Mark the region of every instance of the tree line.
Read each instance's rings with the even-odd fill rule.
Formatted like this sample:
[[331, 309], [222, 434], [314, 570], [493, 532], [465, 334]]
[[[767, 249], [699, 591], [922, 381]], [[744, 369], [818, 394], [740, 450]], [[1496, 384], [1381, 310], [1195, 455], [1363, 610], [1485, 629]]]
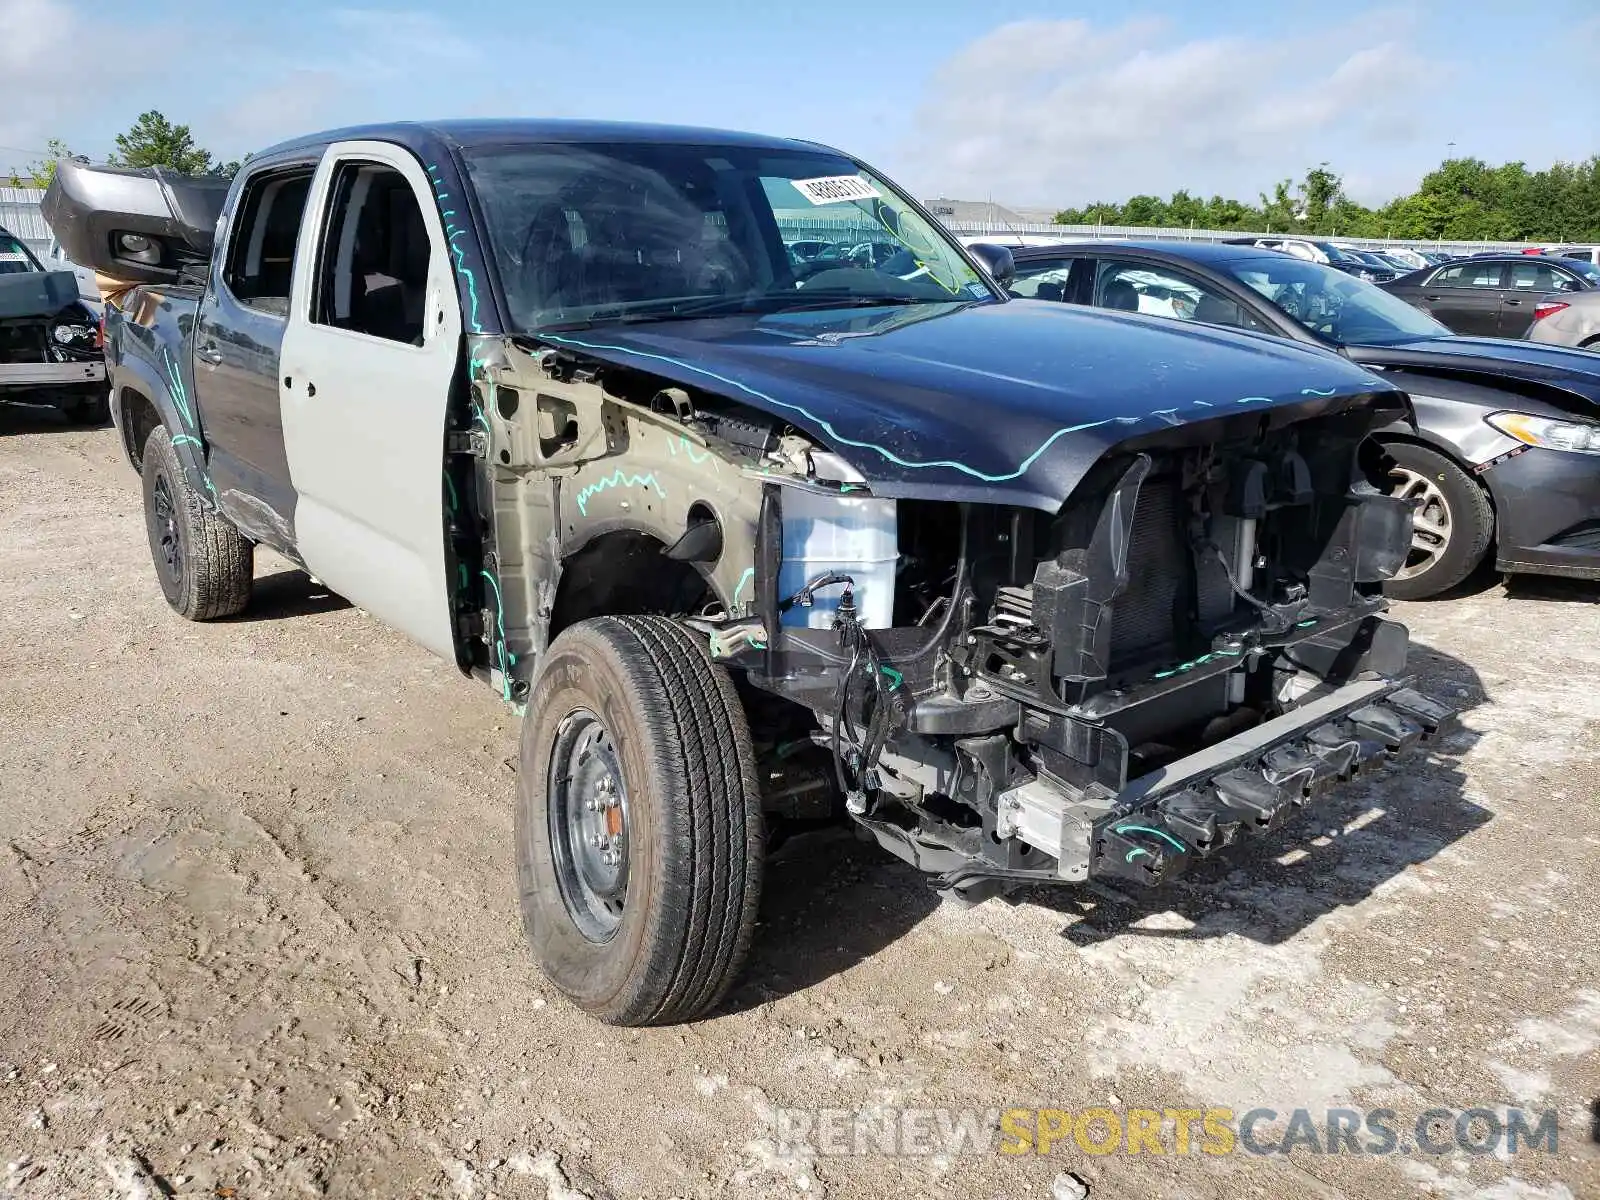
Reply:
[[1255, 204], [1214, 196], [1206, 200], [1179, 189], [1169, 199], [1139, 194], [1119, 204], [1101, 202], [1057, 212], [1055, 224], [1154, 226], [1412, 240], [1561, 242], [1600, 240], [1600, 155], [1579, 163], [1559, 162], [1544, 170], [1530, 171], [1522, 161], [1493, 166], [1477, 158], [1449, 158], [1425, 176], [1417, 190], [1374, 209], [1363, 206], [1345, 194], [1342, 178], [1323, 163], [1309, 170], [1301, 181], [1281, 180]]
[[[196, 145], [188, 125], [174, 125], [159, 110], [150, 110], [140, 115], [129, 130], [115, 138], [116, 150], [106, 160], [112, 166], [133, 167], [163, 166], [186, 174], [230, 178], [236, 174], [244, 160], [223, 161], [214, 157], [212, 153]], [[24, 167], [12, 167], [9, 172], [10, 186], [45, 188], [53, 179], [57, 162], [64, 158], [81, 158], [61, 139], [52, 139], [47, 142], [45, 157]]]

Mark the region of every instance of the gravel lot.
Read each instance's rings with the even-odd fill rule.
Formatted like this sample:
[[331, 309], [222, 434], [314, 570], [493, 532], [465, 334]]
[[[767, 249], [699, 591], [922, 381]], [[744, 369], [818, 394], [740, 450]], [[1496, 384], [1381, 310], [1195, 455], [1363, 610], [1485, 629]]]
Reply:
[[[1466, 708], [1462, 730], [1428, 760], [1344, 789], [1285, 833], [1141, 906], [1054, 891], [965, 910], [935, 903], [913, 872], [845, 835], [792, 842], [772, 864], [754, 959], [722, 1016], [687, 1028], [614, 1032], [580, 1017], [544, 985], [524, 951], [513, 901], [511, 847], [517, 720], [491, 695], [263, 553], [253, 608], [243, 619], [201, 627], [170, 614], [151, 573], [136, 482], [109, 430], [73, 431], [42, 410], [0, 409], [0, 1193], [28, 1197], [101, 1196], [830, 1197], [1078, 1195], [1070, 1171], [1098, 1198], [1374, 1197], [1533, 1200], [1600, 1196], [1600, 808], [1600, 588], [1490, 583], [1453, 602], [1403, 607], [1424, 684]], [[1555, 1154], [1087, 1156], [1068, 1143], [1047, 1156], [816, 1154], [775, 1141], [777, 1109], [890, 1107], [1393, 1108], [1404, 1119], [1432, 1106], [1557, 1109], [1561, 1137]]]

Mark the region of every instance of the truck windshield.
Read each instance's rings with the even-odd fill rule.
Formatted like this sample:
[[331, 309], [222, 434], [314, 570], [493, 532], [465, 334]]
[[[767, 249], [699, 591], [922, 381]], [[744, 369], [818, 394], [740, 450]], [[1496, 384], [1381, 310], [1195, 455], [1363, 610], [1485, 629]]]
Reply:
[[37, 271], [42, 269], [26, 246], [12, 235], [0, 233], [0, 274], [21, 273]]
[[1330, 267], [1285, 256], [1242, 259], [1220, 264], [1229, 274], [1267, 299], [1303, 326], [1338, 343], [1352, 345], [1379, 345], [1450, 335], [1449, 329], [1407, 302], [1378, 287]]
[[836, 153], [716, 145], [605, 143], [514, 147], [468, 151], [467, 168], [484, 216], [491, 250], [514, 325], [526, 334], [585, 325], [790, 309], [990, 301], [1000, 299], [951, 237], [927, 220], [888, 182]]

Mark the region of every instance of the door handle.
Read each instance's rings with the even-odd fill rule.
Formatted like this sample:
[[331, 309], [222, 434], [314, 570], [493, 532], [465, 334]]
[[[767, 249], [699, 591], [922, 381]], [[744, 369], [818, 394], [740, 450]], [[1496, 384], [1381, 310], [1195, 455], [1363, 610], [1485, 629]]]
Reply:
[[1437, 302], [1441, 297], [1437, 294], [1424, 294], [1423, 299], [1430, 302]]
[[306, 394], [308, 398], [313, 398], [317, 395], [315, 384], [308, 381], [306, 385]]
[[1504, 303], [1509, 306], [1518, 306], [1523, 302], [1519, 299], [1511, 298], [1505, 298], [1503, 302]]
[[199, 347], [194, 354], [196, 358], [210, 365], [219, 365], [223, 359], [223, 353], [213, 344]]

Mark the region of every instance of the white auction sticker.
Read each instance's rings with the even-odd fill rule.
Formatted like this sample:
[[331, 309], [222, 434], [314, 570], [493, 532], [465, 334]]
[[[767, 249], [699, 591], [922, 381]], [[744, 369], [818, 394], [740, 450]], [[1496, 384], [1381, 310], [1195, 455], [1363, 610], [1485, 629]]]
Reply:
[[791, 181], [794, 187], [814, 205], [880, 198], [880, 194], [871, 184], [856, 175], [855, 176], [825, 177]]

